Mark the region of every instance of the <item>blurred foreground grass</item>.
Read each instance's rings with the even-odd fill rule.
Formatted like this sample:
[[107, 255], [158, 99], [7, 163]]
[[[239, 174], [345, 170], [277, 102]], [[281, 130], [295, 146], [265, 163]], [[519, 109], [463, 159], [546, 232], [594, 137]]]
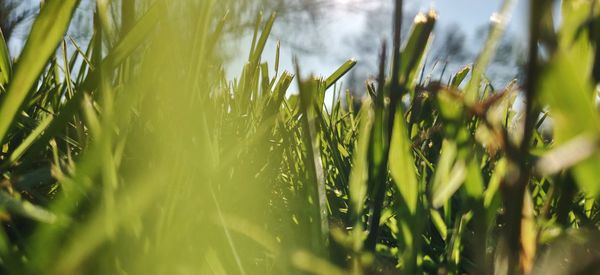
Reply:
[[[529, 65], [524, 85], [513, 82], [502, 88], [492, 87], [484, 73], [506, 24], [511, 1], [506, 1], [491, 25], [488, 40], [474, 65], [465, 67], [446, 84], [431, 79], [421, 67], [437, 16], [434, 12], [418, 15], [407, 37], [400, 39], [402, 1], [397, 1], [394, 42], [390, 47], [382, 46], [379, 77], [366, 83], [366, 95], [361, 101], [344, 92], [337, 83], [357, 62], [350, 60], [326, 78], [309, 76], [296, 67], [293, 74], [279, 67], [279, 52], [263, 52], [276, 17], [258, 15], [249, 57], [239, 77], [229, 81], [225, 76], [220, 44], [235, 21], [222, 12], [224, 3], [216, 0], [190, 1], [97, 1], [92, 40], [85, 46], [64, 35], [78, 0], [48, 0], [43, 3], [20, 57], [12, 62], [4, 41], [0, 41], [0, 123], [2, 188], [0, 192], [2, 227], [0, 234], [0, 264], [3, 274], [367, 274], [424, 273], [573, 274], [594, 272], [600, 264], [599, 206], [596, 199], [600, 191], [600, 115], [597, 107], [599, 7], [589, 0], [564, 1], [561, 6], [561, 24], [555, 31], [550, 1], [532, 0]], [[275, 65], [262, 62], [263, 55], [276, 55]], [[288, 93], [293, 81], [297, 81], [299, 93]], [[542, 127], [551, 117], [552, 130]], [[325, 102], [325, 93], [332, 93], [332, 102]]]

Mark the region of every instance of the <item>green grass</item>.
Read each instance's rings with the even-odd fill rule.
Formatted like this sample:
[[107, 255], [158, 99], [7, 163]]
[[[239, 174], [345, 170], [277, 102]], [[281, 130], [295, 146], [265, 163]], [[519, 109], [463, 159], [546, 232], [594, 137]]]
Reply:
[[[120, 7], [120, 1], [98, 1], [91, 41], [85, 46], [65, 35], [78, 1], [46, 0], [36, 18], [21, 55], [12, 61], [5, 42], [0, 39], [0, 122], [2, 187], [0, 191], [0, 271], [9, 274], [485, 274], [573, 274], [594, 272], [600, 262], [599, 237], [600, 115], [597, 106], [594, 73], [597, 68], [593, 23], [600, 18], [599, 6], [583, 0], [562, 2], [561, 23], [555, 31], [549, 1], [532, 1], [530, 55], [525, 84], [509, 83], [504, 88], [492, 87], [484, 74], [504, 29], [503, 21], [492, 26], [485, 46], [475, 63], [456, 72], [448, 84], [431, 81], [422, 69], [437, 18], [436, 13], [420, 14], [406, 37], [399, 37], [400, 24], [396, 23], [393, 46], [382, 45], [378, 78], [366, 83], [364, 97], [354, 97], [342, 89], [341, 81], [357, 62], [350, 59], [326, 77], [307, 76], [297, 64], [290, 73], [279, 66], [280, 52], [264, 52], [277, 15], [258, 16], [248, 59], [239, 77], [227, 80], [221, 44], [236, 27], [230, 14], [220, 14], [220, 1], [139, 1], [137, 6]], [[543, 134], [543, 120], [552, 120], [552, 139]], [[525, 100], [523, 111], [515, 109], [518, 92]], [[511, 1], [505, 1], [499, 18], [506, 18]], [[275, 56], [275, 65], [262, 62], [266, 55]], [[326, 93], [331, 93], [332, 102], [325, 102]], [[395, 22], [402, 22], [398, 8]], [[290, 90], [296, 80], [299, 91]]]

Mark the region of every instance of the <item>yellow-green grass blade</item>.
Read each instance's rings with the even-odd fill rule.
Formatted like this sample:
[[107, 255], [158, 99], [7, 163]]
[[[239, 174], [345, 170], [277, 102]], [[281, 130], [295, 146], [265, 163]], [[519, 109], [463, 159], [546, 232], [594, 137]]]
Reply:
[[252, 52], [250, 60], [249, 60], [251, 64], [257, 64], [263, 52], [272, 29], [274, 22], [276, 18], [276, 13], [272, 13], [267, 22], [261, 34], [261, 37], [258, 39], [256, 47]]
[[390, 144], [389, 163], [389, 168], [392, 176], [409, 211], [410, 215], [415, 215], [418, 201], [418, 181], [415, 173], [414, 158], [412, 154], [412, 144], [408, 137], [402, 111], [398, 110], [396, 113], [394, 121], [394, 127]]
[[450, 87], [454, 88], [458, 88], [463, 81], [466, 77], [469, 72], [471, 71], [471, 67], [469, 66], [465, 66], [455, 74], [452, 78], [450, 82]]
[[0, 30], [0, 86], [4, 87], [8, 82], [10, 78], [12, 72], [11, 65], [11, 60], [9, 51], [1, 29]]
[[353, 59], [350, 59], [343, 64], [331, 75], [325, 80], [325, 84], [327, 90], [328, 89], [332, 86], [342, 77], [355, 66], [357, 62]]
[[310, 78], [306, 80], [301, 79], [297, 63], [298, 79], [300, 90], [300, 102], [303, 114], [302, 118], [305, 131], [304, 142], [307, 147], [305, 161], [309, 175], [309, 178], [312, 183], [310, 187], [310, 196], [315, 203], [314, 207], [317, 214], [315, 218], [319, 219], [318, 232], [321, 238], [315, 238], [315, 242], [313, 246], [314, 252], [322, 255], [326, 255], [326, 248], [329, 244], [329, 226], [325, 176], [322, 161], [322, 155], [320, 149], [319, 131], [317, 127], [317, 118], [316, 109], [321, 107], [316, 104], [318, 100], [317, 95], [324, 91], [324, 80], [316, 78]]
[[401, 54], [402, 58], [401, 63], [399, 81], [412, 91], [413, 85], [415, 85], [415, 79], [418, 73], [424, 57], [426, 53], [428, 45], [431, 40], [431, 34], [437, 20], [437, 15], [435, 11], [431, 10], [428, 14], [419, 13], [415, 18], [410, 34]]
[[55, 118], [51, 115], [48, 115], [40, 121], [38, 125], [19, 145], [10, 155], [8, 159], [4, 164], [9, 164], [13, 163], [18, 160], [43, 132], [53, 120]]
[[[592, 14], [590, 12], [594, 7], [593, 1], [574, 0], [572, 1], [562, 1], [561, 6], [561, 25], [558, 34], [558, 45], [560, 50], [571, 52], [570, 58], [578, 64], [581, 74], [587, 76], [591, 73], [594, 58], [593, 46], [590, 42], [588, 33], [592, 30], [585, 28], [587, 20], [589, 21]], [[598, 2], [594, 5], [598, 7]]]
[[355, 219], [359, 217], [363, 209], [367, 193], [368, 175], [368, 152], [370, 140], [370, 134], [374, 116], [371, 105], [370, 100], [363, 103], [362, 110], [359, 120], [359, 128], [358, 139], [356, 142], [356, 148], [353, 157], [353, 168], [350, 174], [349, 188], [351, 205]]
[[441, 215], [438, 211], [434, 209], [430, 209], [430, 214], [432, 221], [433, 224], [437, 230], [440, 235], [440, 236], [444, 241], [447, 239], [448, 231], [447, 226], [444, 221]]
[[[124, 60], [129, 55], [139, 47], [153, 29], [159, 19], [163, 2], [159, 1], [152, 7], [115, 47], [113, 51], [105, 58], [99, 66], [106, 70], [112, 68]], [[35, 133], [41, 134], [39, 137], [31, 136], [26, 139], [24, 144], [19, 146], [19, 150], [17, 150], [11, 154], [10, 160], [14, 162], [24, 155], [26, 155], [27, 148], [32, 151], [37, 152], [54, 136], [56, 132], [68, 122], [81, 106], [84, 93], [80, 90], [75, 92], [74, 96], [68, 100], [58, 115], [49, 121], [45, 121], [36, 128]], [[94, 89], [94, 84], [97, 80], [98, 70], [93, 74], [89, 74], [82, 85], [84, 89]], [[10, 163], [3, 162], [3, 166]]]
[[[475, 155], [471, 155], [466, 157], [465, 161], [467, 170], [467, 175], [465, 179], [464, 187], [466, 192], [470, 197], [478, 200], [483, 196], [484, 190], [484, 186], [483, 179], [481, 173], [481, 168], [479, 165], [478, 159]], [[475, 153], [471, 151], [472, 154], [476, 154]]]
[[449, 199], [462, 185], [467, 175], [466, 166], [463, 160], [457, 160], [456, 158], [458, 149], [456, 143], [444, 139], [442, 146], [442, 152], [437, 165], [433, 180], [433, 185], [431, 190], [432, 194], [432, 207], [437, 208], [443, 206]]
[[24, 100], [28, 95], [30, 90], [35, 84], [38, 77], [46, 65], [49, 57], [53, 54], [62, 38], [70, 22], [75, 8], [79, 2], [78, 0], [50, 0], [45, 2], [42, 7], [39, 15], [33, 24], [31, 32], [20, 57], [18, 61], [14, 76], [0, 107], [0, 141], [4, 140], [9, 129]]
[[[550, 112], [554, 125], [554, 138], [557, 145], [563, 144], [580, 135], [600, 135], [600, 117], [594, 105], [593, 94], [593, 89], [587, 79], [587, 75], [582, 74], [580, 70], [585, 70], [574, 56], [579, 53], [559, 51], [554, 57], [542, 73], [540, 79], [541, 99], [550, 106]], [[600, 153], [597, 153], [574, 167], [575, 178], [580, 187], [590, 195], [595, 196], [600, 195], [600, 188], [597, 177], [597, 171], [600, 166]]]

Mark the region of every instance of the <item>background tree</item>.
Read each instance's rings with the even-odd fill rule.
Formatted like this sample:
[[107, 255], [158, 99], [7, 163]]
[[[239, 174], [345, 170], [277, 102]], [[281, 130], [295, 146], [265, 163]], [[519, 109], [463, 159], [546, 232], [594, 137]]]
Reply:
[[4, 0], [0, 0], [0, 28], [4, 37], [7, 42], [12, 38], [15, 31], [18, 27], [28, 21], [35, 14], [35, 10], [25, 1]]

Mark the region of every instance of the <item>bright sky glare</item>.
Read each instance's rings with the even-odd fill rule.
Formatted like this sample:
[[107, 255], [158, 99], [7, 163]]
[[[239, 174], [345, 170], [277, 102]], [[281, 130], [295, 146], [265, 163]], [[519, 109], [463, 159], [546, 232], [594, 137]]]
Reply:
[[[301, 57], [302, 62], [301, 66], [305, 74], [312, 73], [319, 75], [327, 75], [336, 69], [342, 61], [356, 56], [351, 50], [343, 46], [348, 36], [361, 31], [364, 23], [364, 15], [354, 9], [344, 8], [351, 5], [356, 7], [367, 6], [375, 2], [388, 1], [393, 2], [393, 0], [333, 0], [337, 3], [333, 8], [328, 10], [327, 23], [318, 30], [318, 35], [327, 39], [328, 43], [324, 43], [320, 56], [303, 54], [283, 45], [281, 55], [282, 68], [292, 69], [291, 57], [295, 54]], [[502, 4], [503, 0], [433, 0], [429, 1], [417, 0], [406, 0], [405, 5], [405, 10], [418, 11], [426, 11], [433, 7], [438, 13], [438, 25], [442, 26], [457, 23], [469, 37], [472, 38], [477, 28], [489, 23], [492, 15], [499, 10]], [[526, 38], [527, 2], [523, 0], [513, 0], [513, 7], [508, 30], [520, 37]], [[274, 52], [274, 43], [270, 44], [265, 52]], [[271, 64], [274, 58], [265, 55], [265, 60]], [[473, 46], [478, 49], [478, 44]]]

